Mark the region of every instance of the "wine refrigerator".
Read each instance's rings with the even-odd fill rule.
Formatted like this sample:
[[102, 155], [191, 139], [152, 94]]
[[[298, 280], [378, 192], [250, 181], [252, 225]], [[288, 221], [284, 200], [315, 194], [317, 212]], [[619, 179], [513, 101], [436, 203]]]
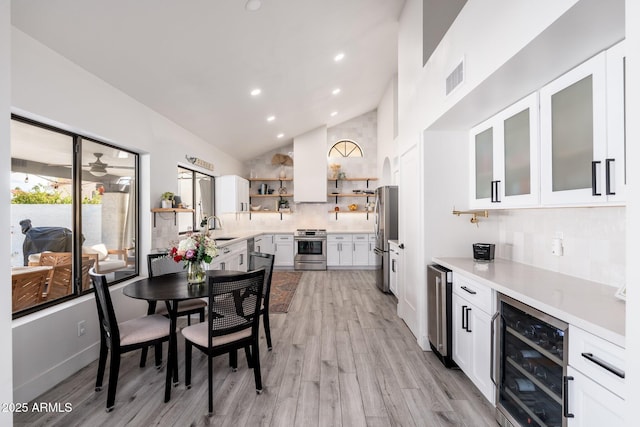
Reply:
[[569, 414], [565, 413], [567, 393], [568, 324], [502, 294], [498, 294], [497, 310], [492, 319], [492, 362], [491, 377], [496, 386], [496, 415], [498, 423], [504, 427], [526, 426], [549, 427], [566, 427]]

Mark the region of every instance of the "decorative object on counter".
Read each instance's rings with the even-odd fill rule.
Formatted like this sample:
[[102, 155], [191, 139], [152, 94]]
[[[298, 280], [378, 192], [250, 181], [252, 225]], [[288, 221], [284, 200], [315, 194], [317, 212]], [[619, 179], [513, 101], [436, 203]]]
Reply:
[[336, 163], [333, 163], [329, 165], [329, 166], [332, 172], [331, 179], [338, 179], [338, 174], [340, 173], [341, 165]]
[[173, 192], [164, 192], [161, 196], [161, 207], [166, 209], [169, 208], [173, 208], [174, 194]]
[[455, 210], [455, 206], [453, 210], [452, 209], [452, 214], [458, 216], [465, 214], [468, 215], [472, 215], [472, 219], [471, 217], [470, 221], [472, 224], [476, 224], [479, 228], [479, 217], [489, 218], [488, 217], [488, 212], [487, 210], [479, 211], [480, 210], [463, 211]]
[[356, 211], [358, 207], [358, 205], [354, 203], [353, 203], [349, 205], [348, 206], [349, 210], [352, 211]]
[[193, 233], [186, 236], [187, 237], [179, 242], [178, 247], [172, 247], [168, 255], [176, 262], [184, 262], [184, 266], [187, 270], [187, 280], [188, 284], [198, 284], [204, 282], [206, 278], [205, 268], [204, 263], [210, 263], [217, 254], [217, 247], [213, 238], [206, 234]]
[[273, 155], [273, 156], [271, 161], [272, 165], [280, 165], [280, 169], [279, 176], [280, 179], [286, 179], [286, 173], [285, 166], [293, 166], [293, 160], [291, 156], [284, 154], [277, 153]]
[[475, 260], [480, 261], [493, 261], [495, 254], [495, 244], [483, 243], [475, 243], [471, 246], [473, 246], [473, 256]]

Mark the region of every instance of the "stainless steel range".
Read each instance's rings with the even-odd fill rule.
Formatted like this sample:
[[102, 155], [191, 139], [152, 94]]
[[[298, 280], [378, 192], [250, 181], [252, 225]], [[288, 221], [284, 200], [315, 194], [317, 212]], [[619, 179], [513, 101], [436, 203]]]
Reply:
[[295, 249], [294, 264], [295, 270], [326, 270], [327, 266], [327, 233], [325, 229], [298, 229], [294, 236]]

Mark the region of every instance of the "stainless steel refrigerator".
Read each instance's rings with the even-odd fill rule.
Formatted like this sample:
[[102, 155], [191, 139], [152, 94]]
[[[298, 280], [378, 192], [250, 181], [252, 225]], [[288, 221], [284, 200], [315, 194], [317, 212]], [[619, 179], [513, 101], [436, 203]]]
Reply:
[[389, 292], [389, 247], [388, 240], [398, 240], [398, 186], [381, 186], [376, 189], [376, 195], [374, 217], [375, 226], [376, 244], [374, 252], [378, 258], [376, 265], [376, 284], [381, 291], [385, 292]]

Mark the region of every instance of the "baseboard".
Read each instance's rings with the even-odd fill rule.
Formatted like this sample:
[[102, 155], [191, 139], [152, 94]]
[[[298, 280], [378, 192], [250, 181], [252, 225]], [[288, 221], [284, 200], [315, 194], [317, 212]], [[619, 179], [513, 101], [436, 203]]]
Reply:
[[99, 355], [99, 341], [86, 348], [25, 383], [13, 388], [13, 402], [30, 402], [91, 363], [97, 359]]

